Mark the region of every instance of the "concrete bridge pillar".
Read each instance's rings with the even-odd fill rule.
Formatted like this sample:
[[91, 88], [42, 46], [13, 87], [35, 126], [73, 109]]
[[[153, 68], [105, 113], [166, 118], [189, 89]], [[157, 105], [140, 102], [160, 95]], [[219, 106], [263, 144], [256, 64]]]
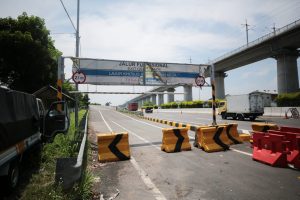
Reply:
[[154, 94], [151, 96], [152, 102], [155, 106], [156, 104], [156, 96], [158, 95]]
[[192, 101], [192, 86], [190, 85], [185, 85], [184, 87], [183, 85], [184, 91], [184, 101]]
[[151, 97], [149, 95], [146, 99], [146, 102], [151, 102]]
[[164, 94], [158, 94], [158, 104], [159, 106], [164, 103]]
[[142, 106], [142, 100], [138, 100], [138, 107], [141, 108]]
[[148, 98], [146, 96], [143, 100], [143, 106], [147, 101], [148, 103]]
[[174, 102], [174, 94], [175, 88], [171, 88], [167, 89], [167, 91], [169, 93], [174, 93], [172, 94], [168, 94], [168, 103], [170, 102]]
[[215, 72], [215, 84], [216, 98], [223, 99], [225, 98], [225, 93], [224, 80], [227, 75], [223, 72]]
[[291, 51], [289, 52], [280, 54], [276, 56], [277, 64], [277, 80], [278, 94], [286, 93], [295, 92], [299, 90], [299, 81], [297, 65], [297, 59], [299, 55], [298, 51]]

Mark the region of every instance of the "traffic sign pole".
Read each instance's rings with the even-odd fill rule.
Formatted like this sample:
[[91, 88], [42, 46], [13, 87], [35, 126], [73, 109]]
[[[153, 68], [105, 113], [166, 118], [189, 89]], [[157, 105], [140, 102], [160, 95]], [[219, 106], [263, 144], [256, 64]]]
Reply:
[[[59, 57], [58, 60], [58, 68], [57, 85], [57, 99], [58, 101], [62, 101], [63, 97], [62, 92], [62, 88], [64, 76], [64, 59], [63, 57]], [[57, 108], [58, 111], [62, 111], [62, 106], [63, 105], [59, 104], [58, 103]]]
[[[80, 0], [77, 0], [77, 21], [76, 38], [76, 56], [78, 59], [79, 55], [79, 21], [80, 5]], [[75, 94], [75, 127], [78, 128], [78, 94]], [[78, 91], [78, 85], [76, 82], [75, 87], [76, 87], [76, 91]], [[80, 66], [81, 65], [77, 66], [80, 67]]]
[[216, 108], [215, 93], [215, 73], [214, 64], [212, 64], [211, 67], [211, 78], [212, 94], [212, 102], [213, 120], [212, 125], [215, 126], [217, 125], [216, 120]]

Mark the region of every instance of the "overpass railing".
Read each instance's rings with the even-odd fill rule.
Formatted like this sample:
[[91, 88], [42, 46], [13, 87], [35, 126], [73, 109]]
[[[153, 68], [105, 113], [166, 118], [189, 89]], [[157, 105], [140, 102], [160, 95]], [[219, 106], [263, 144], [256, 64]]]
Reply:
[[213, 60], [212, 63], [215, 63], [226, 58], [231, 56], [248, 48], [252, 47], [269, 39], [284, 33], [300, 25], [300, 19], [297, 20], [289, 24], [274, 31], [259, 38], [251, 42], [236, 49], [221, 56]]

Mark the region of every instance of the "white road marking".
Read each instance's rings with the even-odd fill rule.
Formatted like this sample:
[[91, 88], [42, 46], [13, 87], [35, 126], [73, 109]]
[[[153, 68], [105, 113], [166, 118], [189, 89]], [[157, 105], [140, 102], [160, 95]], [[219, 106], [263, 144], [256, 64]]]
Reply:
[[210, 121], [213, 119], [203, 118], [195, 118], [197, 119]]
[[160, 127], [146, 122], [139, 120], [136, 119], [126, 115], [122, 113], [118, 112], [120, 114], [131, 119], [141, 123], [146, 124], [153, 127], [161, 129], [164, 127]]
[[154, 195], [155, 199], [160, 200], [166, 200], [166, 198], [164, 196], [156, 186], [151, 180], [144, 170], [141, 168], [133, 157], [131, 157], [130, 161], [138, 172], [143, 181], [150, 191], [152, 191], [153, 195]]
[[[138, 172], [138, 173], [143, 181], [150, 191], [152, 191], [153, 195], [154, 196], [156, 200], [167, 200], [164, 196], [156, 186], [151, 180], [148, 176], [146, 172], [140, 167], [136, 161], [133, 156], [131, 156], [130, 161], [134, 167]], [[160, 150], [160, 148], [159, 148], [149, 141], [143, 138], [123, 127], [123, 129], [127, 131], [140, 138], [140, 139], [149, 143]], [[112, 132], [112, 130], [104, 118], [100, 110], [99, 111], [99, 112], [103, 120], [110, 131]], [[113, 121], [111, 121], [120, 127], [122, 128], [122, 126]]]
[[[129, 116], [125, 115], [121, 113], [118, 113], [123, 115], [124, 115], [124, 116], [136, 121], [150, 126], [160, 129], [165, 128], [163, 127], [158, 126], [145, 122], [144, 122], [140, 120], [135, 119]], [[194, 137], [189, 134], [189, 136], [191, 139], [195, 139], [195, 137]], [[137, 135], [135, 135], [138, 137], [141, 137]], [[133, 131], [129, 131], [127, 132], [131, 132]], [[147, 142], [152, 143], [150, 141]], [[152, 145], [152, 146], [156, 147], [153, 145]]]
[[101, 116], [102, 119], [110, 131], [110, 132], [114, 132], [113, 131], [104, 118], [100, 110], [99, 111], [99, 112]]
[[128, 129], [113, 121], [112, 122], [123, 129], [137, 137], [141, 140], [147, 143], [148, 143], [155, 148], [159, 150], [161, 150], [159, 147], [148, 140], [142, 137], [130, 130], [128, 130]]
[[252, 154], [247, 152], [241, 151], [234, 148], [230, 147], [231, 150], [238, 153], [250, 156], [252, 157]]
[[[160, 127], [146, 122], [144, 122], [140, 120], [135, 119], [122, 113], [118, 113], [120, 114], [131, 119], [141, 123], [146, 124], [150, 126], [155, 127], [161, 129], [164, 127]], [[235, 148], [230, 147], [231, 150], [238, 153], [250, 156], [253, 156], [251, 155], [253, 154], [249, 153], [235, 149]], [[191, 139], [195, 139], [195, 137], [189, 135], [189, 136]], [[131, 132], [133, 131], [129, 131], [128, 130], [126, 131]], [[141, 137], [137, 135], [135, 135], [138, 137]], [[148, 143], [151, 143], [149, 140]], [[155, 147], [154, 144], [153, 146]]]
[[238, 133], [240, 134], [244, 134], [243, 133], [251, 135], [251, 131], [244, 129], [238, 129]]

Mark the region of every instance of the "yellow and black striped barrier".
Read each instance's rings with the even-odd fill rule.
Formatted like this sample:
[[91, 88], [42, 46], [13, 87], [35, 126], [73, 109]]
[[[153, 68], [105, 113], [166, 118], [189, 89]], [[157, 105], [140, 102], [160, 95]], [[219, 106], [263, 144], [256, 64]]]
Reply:
[[[177, 127], [180, 128], [184, 128], [188, 130], [195, 131], [195, 139], [194, 146], [196, 147], [203, 148], [206, 152], [220, 151], [229, 149], [229, 146], [233, 144], [239, 144], [250, 140], [250, 135], [244, 134], [239, 134], [237, 128], [238, 124], [235, 123], [231, 124], [221, 124], [217, 126], [210, 125], [202, 126], [196, 126], [189, 124], [182, 123], [165, 120], [161, 120], [155, 119], [154, 121], [164, 124]], [[204, 130], [204, 134], [199, 130], [203, 128], [210, 128], [211, 131]], [[201, 145], [202, 143], [203, 140], [203, 145]], [[149, 118], [147, 119], [151, 119], [153, 118]], [[217, 147], [214, 146], [217, 145]]]
[[199, 127], [196, 132], [194, 146], [202, 149], [207, 152], [225, 151], [230, 149], [229, 148], [230, 142], [226, 134], [226, 127], [224, 126], [214, 126], [210, 127], [206, 126], [208, 127]]
[[279, 128], [276, 124], [258, 123], [252, 123], [252, 130], [254, 131], [263, 132], [267, 132], [269, 130], [279, 130]]
[[247, 142], [252, 142], [251, 135], [250, 134], [242, 133], [243, 134], [239, 134], [239, 138], [240, 137], [242, 141]]
[[129, 137], [127, 132], [123, 132], [121, 133], [115, 133], [97, 134], [98, 150], [98, 160], [101, 162], [110, 162], [115, 161], [126, 160], [130, 159], [129, 138]]
[[190, 124], [188, 124], [177, 122], [165, 120], [163, 120], [147, 117], [141, 117], [144, 119], [155, 122], [164, 124], [180, 128], [184, 128], [182, 127], [189, 129], [187, 130], [196, 131], [199, 126], [194, 126]]
[[234, 123], [230, 124], [219, 124], [219, 126], [225, 126], [226, 128], [226, 134], [229, 140], [230, 140], [230, 144], [238, 144], [243, 143], [243, 142], [242, 138], [240, 138], [237, 128], [238, 124]]
[[[57, 99], [58, 101], [62, 101], [63, 97], [62, 92], [62, 81], [63, 80], [59, 79], [57, 81]], [[61, 112], [62, 110], [62, 106], [61, 104], [57, 104], [57, 110]]]
[[184, 128], [178, 128], [176, 129], [162, 129], [163, 134], [161, 150], [169, 153], [172, 152], [188, 151], [191, 150], [191, 146], [189, 142], [189, 138], [187, 133], [188, 131], [188, 129]]

